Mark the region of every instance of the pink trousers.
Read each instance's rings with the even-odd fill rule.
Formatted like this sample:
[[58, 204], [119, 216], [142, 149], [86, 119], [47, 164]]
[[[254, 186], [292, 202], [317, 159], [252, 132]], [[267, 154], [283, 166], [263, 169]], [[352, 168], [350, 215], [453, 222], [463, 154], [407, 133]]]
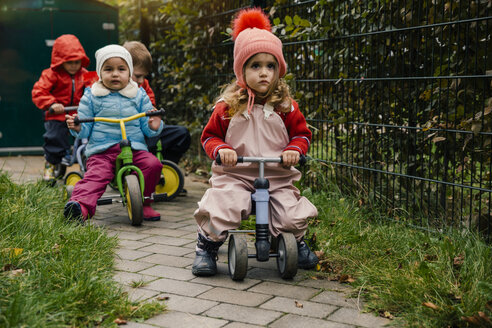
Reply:
[[[98, 199], [104, 194], [106, 187], [114, 178], [116, 157], [120, 154], [120, 149], [119, 145], [115, 145], [103, 152], [90, 156], [87, 162], [87, 169], [83, 179], [78, 182], [75, 186], [71, 196], [70, 201], [77, 201], [87, 209], [90, 216], [95, 214]], [[144, 197], [148, 197], [153, 193], [159, 180], [162, 168], [162, 164], [154, 155], [147, 151], [138, 150], [140, 151], [133, 151], [133, 164], [142, 170], [145, 181]]]

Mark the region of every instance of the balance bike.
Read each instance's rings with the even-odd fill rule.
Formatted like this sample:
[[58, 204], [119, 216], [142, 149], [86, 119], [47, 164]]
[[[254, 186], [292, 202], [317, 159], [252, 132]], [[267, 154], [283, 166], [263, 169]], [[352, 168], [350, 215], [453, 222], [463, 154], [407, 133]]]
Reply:
[[[283, 232], [276, 238], [270, 235], [269, 228], [269, 181], [264, 176], [265, 163], [269, 162], [276, 163], [282, 163], [282, 157], [269, 158], [265, 157], [243, 157], [239, 156], [237, 160], [238, 163], [254, 162], [259, 163], [259, 176], [255, 179], [254, 184], [255, 192], [251, 195], [253, 206], [253, 214], [256, 214], [256, 230], [229, 230], [230, 235], [228, 246], [228, 267], [231, 278], [236, 281], [243, 280], [246, 275], [248, 258], [255, 258], [260, 262], [267, 262], [271, 256], [277, 258], [277, 267], [282, 279], [291, 279], [297, 274], [298, 256], [297, 241], [292, 233]], [[248, 254], [248, 250], [246, 237], [244, 233], [256, 233], [256, 239], [255, 244], [256, 254]], [[305, 161], [305, 157], [301, 155], [301, 166]], [[221, 164], [220, 156], [217, 156], [216, 163]]]
[[[133, 164], [133, 156], [130, 142], [127, 138], [126, 133], [125, 123], [146, 116], [154, 116], [161, 115], [165, 112], [162, 110], [136, 114], [129, 117], [118, 119], [99, 117], [81, 119], [77, 116], [74, 121], [76, 125], [89, 122], [102, 122], [120, 124], [122, 139], [120, 143], [121, 152], [116, 159], [115, 175], [112, 182], [117, 188], [119, 192], [119, 197], [115, 199], [114, 196], [102, 197], [98, 200], [97, 205], [103, 205], [111, 204], [117, 201], [127, 207], [128, 216], [132, 226], [140, 226], [143, 220], [143, 206], [144, 198], [143, 194], [145, 185], [144, 177], [140, 169]], [[156, 201], [163, 201], [165, 197], [154, 193], [150, 198]]]

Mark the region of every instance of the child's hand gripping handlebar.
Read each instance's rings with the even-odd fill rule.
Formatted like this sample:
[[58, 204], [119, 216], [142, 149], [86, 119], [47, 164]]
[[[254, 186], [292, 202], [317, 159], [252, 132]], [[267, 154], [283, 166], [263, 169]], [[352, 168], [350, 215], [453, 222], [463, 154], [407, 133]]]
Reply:
[[[259, 163], [259, 179], [263, 179], [264, 177], [264, 166], [266, 162], [281, 163], [283, 162], [282, 157], [248, 157], [238, 156], [237, 161], [237, 163], [240, 163], [255, 162]], [[299, 165], [303, 166], [306, 162], [306, 158], [304, 154], [300, 154], [299, 163]], [[215, 160], [216, 164], [221, 166], [222, 162], [220, 158], [220, 154], [218, 154]]]

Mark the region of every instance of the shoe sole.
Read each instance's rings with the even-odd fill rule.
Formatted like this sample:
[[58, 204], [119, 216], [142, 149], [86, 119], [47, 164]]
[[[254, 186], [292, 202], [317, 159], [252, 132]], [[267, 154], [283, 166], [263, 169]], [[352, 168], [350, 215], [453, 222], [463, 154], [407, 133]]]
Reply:
[[216, 274], [217, 273], [216, 271], [204, 270], [198, 270], [192, 269], [192, 274], [196, 276], [212, 276]]
[[307, 270], [315, 268], [318, 263], [318, 261], [314, 262], [316, 263], [311, 263], [300, 265], [302, 264], [298, 264], [298, 268], [302, 269]]
[[156, 217], [146, 218], [144, 216], [143, 220], [146, 221], [154, 222], [156, 221], [160, 221], [161, 219], [160, 217]]

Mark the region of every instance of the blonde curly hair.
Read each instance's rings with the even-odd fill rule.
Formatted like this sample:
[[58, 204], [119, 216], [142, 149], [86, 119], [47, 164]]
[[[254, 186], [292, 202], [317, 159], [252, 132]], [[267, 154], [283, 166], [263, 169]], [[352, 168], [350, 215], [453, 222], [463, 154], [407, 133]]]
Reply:
[[[231, 117], [242, 114], [246, 109], [248, 101], [248, 93], [246, 89], [242, 88], [236, 84], [236, 79], [224, 87], [220, 95], [215, 102], [224, 101], [229, 107], [228, 113]], [[291, 98], [289, 86], [287, 84], [284, 79], [281, 78], [274, 82], [264, 97], [257, 95], [255, 98], [259, 100], [265, 100], [276, 110], [282, 112], [290, 112], [291, 108]]]

